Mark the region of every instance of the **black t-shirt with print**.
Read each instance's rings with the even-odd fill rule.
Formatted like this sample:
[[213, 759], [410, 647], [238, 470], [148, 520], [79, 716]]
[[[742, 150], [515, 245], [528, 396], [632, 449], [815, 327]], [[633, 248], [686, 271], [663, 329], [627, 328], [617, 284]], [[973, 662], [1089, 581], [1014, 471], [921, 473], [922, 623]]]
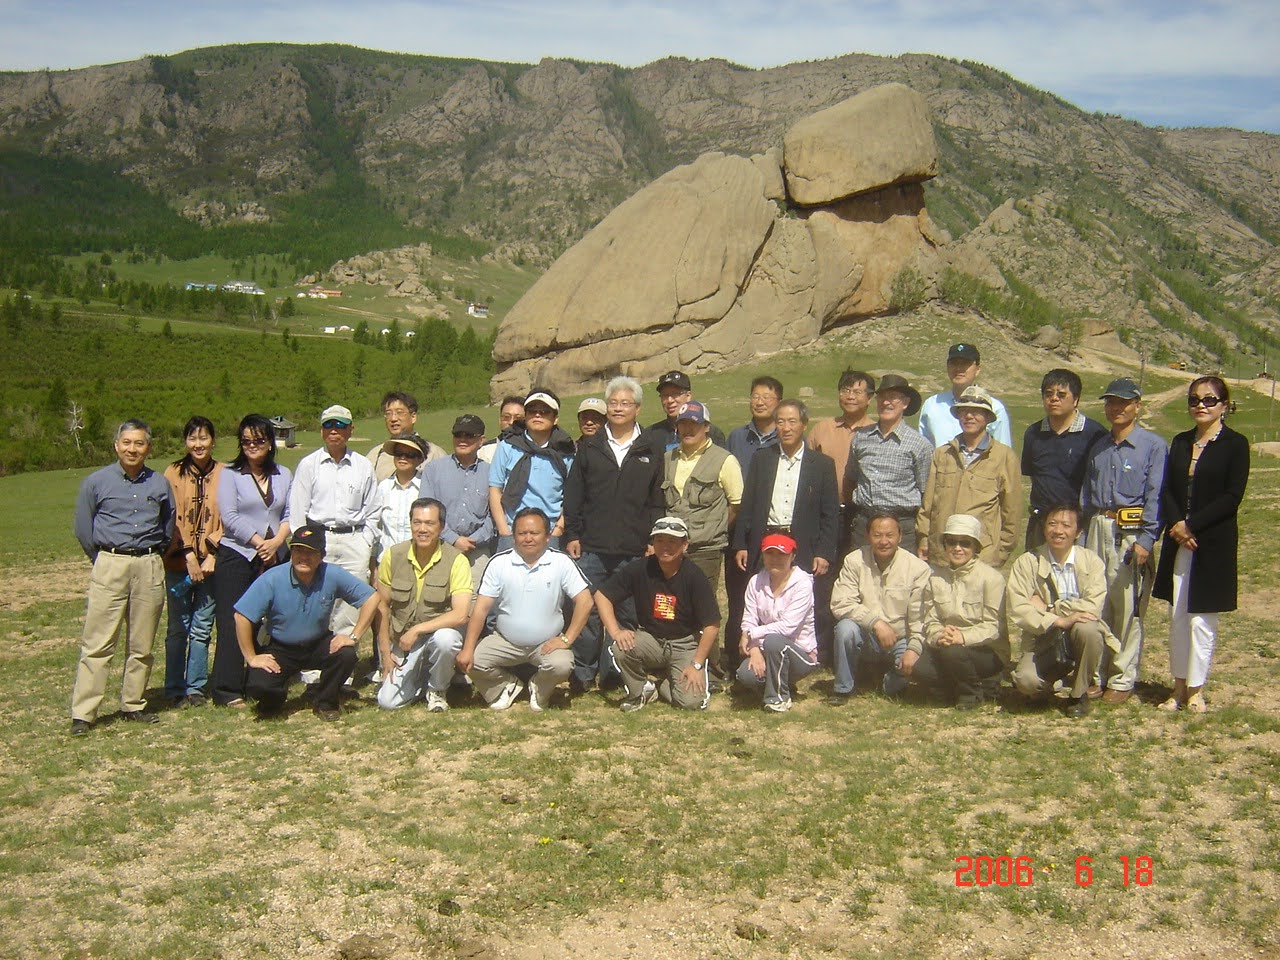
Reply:
[[703, 572], [685, 557], [672, 578], [664, 577], [656, 557], [649, 556], [632, 561], [622, 566], [599, 588], [615, 606], [629, 597], [634, 600], [640, 628], [659, 639], [670, 640], [692, 635], [697, 637], [706, 626], [720, 623], [721, 616], [713, 589]]

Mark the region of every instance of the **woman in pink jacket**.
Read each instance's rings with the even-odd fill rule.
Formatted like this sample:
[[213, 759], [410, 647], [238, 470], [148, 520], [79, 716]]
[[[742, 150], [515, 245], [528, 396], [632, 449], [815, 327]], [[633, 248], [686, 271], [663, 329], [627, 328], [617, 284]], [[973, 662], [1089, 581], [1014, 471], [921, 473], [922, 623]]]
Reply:
[[746, 591], [740, 650], [744, 657], [737, 672], [738, 682], [749, 689], [762, 693], [764, 710], [777, 713], [787, 712], [792, 706], [791, 684], [812, 672], [818, 665], [814, 612], [814, 588], [812, 575], [794, 565], [797, 542], [786, 534], [768, 534], [761, 542], [761, 558], [764, 569], [751, 578]]

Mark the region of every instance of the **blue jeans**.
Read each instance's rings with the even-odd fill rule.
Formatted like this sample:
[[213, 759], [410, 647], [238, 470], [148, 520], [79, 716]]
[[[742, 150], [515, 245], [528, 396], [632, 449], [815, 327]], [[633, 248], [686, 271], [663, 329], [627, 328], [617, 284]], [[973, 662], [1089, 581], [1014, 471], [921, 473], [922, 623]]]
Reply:
[[186, 572], [166, 571], [167, 613], [165, 697], [171, 699], [196, 694], [205, 695], [209, 665], [209, 650], [215, 611], [212, 576], [206, 576], [203, 581], [191, 583], [190, 588], [183, 596], [176, 596], [172, 589], [186, 578]]
[[836, 623], [834, 632], [833, 669], [835, 674], [834, 693], [842, 695], [853, 694], [859, 661], [884, 672], [883, 689], [886, 694], [893, 695], [899, 694], [907, 687], [907, 680], [896, 668], [907, 647], [907, 638], [900, 638], [889, 650], [883, 649], [873, 635], [865, 635], [857, 623], [845, 617]]
[[[589, 687], [596, 679], [598, 673], [601, 688], [618, 684], [623, 678], [612, 656], [606, 654], [602, 624], [593, 606], [586, 626], [573, 645], [574, 663], [574, 674], [584, 686]], [[632, 555], [595, 553], [584, 551], [577, 562], [580, 572], [588, 581], [594, 593], [623, 564], [636, 558]], [[629, 598], [614, 607], [619, 624], [635, 623], [634, 604]]]

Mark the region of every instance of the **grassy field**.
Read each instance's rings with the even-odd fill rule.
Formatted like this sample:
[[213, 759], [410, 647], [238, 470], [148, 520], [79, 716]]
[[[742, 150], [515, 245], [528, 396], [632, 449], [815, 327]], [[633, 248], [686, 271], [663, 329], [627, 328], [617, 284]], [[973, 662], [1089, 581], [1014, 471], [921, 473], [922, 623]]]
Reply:
[[[88, 737], [70, 741], [67, 709], [88, 570], [70, 535], [70, 510], [82, 470], [0, 478], [0, 672], [8, 715], [0, 762], [1, 957], [597, 957], [662, 958], [891, 957], [1280, 956], [1280, 699], [1275, 690], [1280, 551], [1272, 534], [1280, 505], [1280, 463], [1258, 457], [1242, 514], [1242, 607], [1225, 618], [1205, 716], [1165, 715], [1153, 707], [1168, 691], [1165, 605], [1152, 603], [1138, 699], [1075, 723], [1015, 701], [963, 715], [913, 697], [899, 703], [865, 692], [841, 710], [825, 705], [831, 675], [815, 673], [791, 714], [770, 717], [724, 694], [698, 717], [657, 708], [622, 716], [610, 696], [590, 695], [533, 716], [524, 704], [498, 715], [460, 696], [449, 714], [381, 713], [367, 697], [349, 702], [343, 723], [323, 726], [303, 707], [276, 723], [217, 709], [163, 710], [160, 724], [142, 730], [114, 721], [115, 664], [105, 717]], [[794, 394], [809, 386], [825, 412], [836, 374], [851, 359], [877, 372], [903, 368], [935, 390], [941, 383], [938, 345], [979, 331], [896, 324], [857, 330], [831, 346], [762, 363]], [[1038, 375], [1055, 361], [1028, 355], [997, 331], [983, 331], [984, 378], [1009, 403], [1017, 436], [1038, 411]], [[696, 391], [726, 428], [743, 420], [750, 369], [695, 378]], [[1030, 884], [957, 886], [958, 857], [1030, 858]], [[1184, 377], [1161, 371], [1147, 378], [1148, 395], [1164, 396], [1150, 422], [1166, 436], [1185, 425]], [[1101, 354], [1080, 358], [1089, 398], [1119, 369]], [[1233, 425], [1255, 439], [1268, 421], [1264, 402], [1250, 397]], [[442, 441], [456, 410], [424, 415], [421, 432]], [[382, 433], [380, 421], [358, 423], [363, 451]], [[152, 676], [154, 703], [161, 703], [162, 655]], [[307, 434], [287, 464], [316, 444]], [[1090, 882], [1076, 868], [1089, 856]]]

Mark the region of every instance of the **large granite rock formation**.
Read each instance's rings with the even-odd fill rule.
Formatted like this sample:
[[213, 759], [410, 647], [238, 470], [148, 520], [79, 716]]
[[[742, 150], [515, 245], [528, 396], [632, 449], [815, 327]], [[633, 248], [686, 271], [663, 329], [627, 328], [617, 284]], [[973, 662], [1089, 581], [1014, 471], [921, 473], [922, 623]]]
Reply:
[[785, 135], [785, 149], [746, 159], [713, 152], [669, 172], [619, 206], [549, 269], [504, 318], [493, 352], [499, 369], [490, 386], [495, 397], [541, 385], [569, 393], [591, 391], [619, 372], [647, 380], [676, 367], [696, 372], [738, 365], [755, 356], [791, 349], [812, 342], [826, 329], [887, 311], [895, 277], [910, 268], [926, 286], [937, 278], [941, 237], [927, 215], [920, 183], [936, 173], [936, 149], [923, 100], [905, 86], [890, 83], [800, 121]]

